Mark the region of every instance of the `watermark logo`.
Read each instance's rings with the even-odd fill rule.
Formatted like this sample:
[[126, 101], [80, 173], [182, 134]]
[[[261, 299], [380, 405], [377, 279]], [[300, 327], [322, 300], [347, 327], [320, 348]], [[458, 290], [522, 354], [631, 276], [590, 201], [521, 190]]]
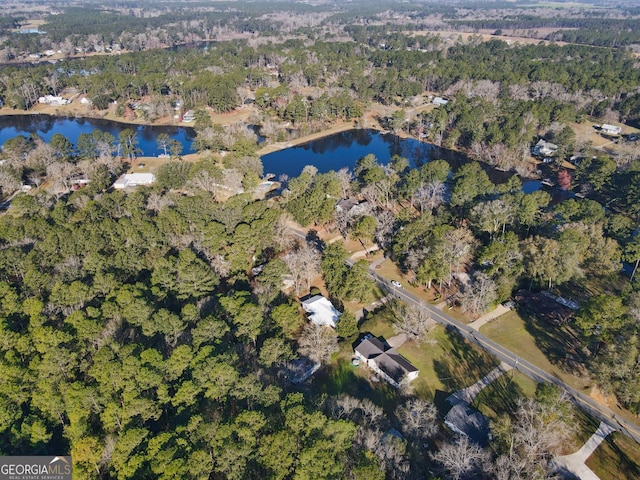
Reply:
[[0, 480], [72, 480], [72, 462], [70, 456], [7, 456], [5, 457], [0, 457]]

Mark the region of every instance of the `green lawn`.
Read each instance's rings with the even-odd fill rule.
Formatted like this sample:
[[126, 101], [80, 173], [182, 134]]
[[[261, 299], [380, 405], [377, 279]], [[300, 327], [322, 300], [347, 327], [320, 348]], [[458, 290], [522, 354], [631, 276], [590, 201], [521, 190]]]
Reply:
[[[400, 353], [419, 369], [419, 377], [410, 384], [418, 397], [433, 401], [437, 391], [452, 393], [474, 383], [493, 369], [500, 362], [483, 350], [467, 342], [458, 335], [448, 331], [438, 324], [430, 333], [428, 339], [420, 344], [409, 341], [399, 348]], [[389, 338], [396, 334], [390, 323], [387, 310], [383, 309], [362, 324], [360, 328], [360, 332], [370, 332], [379, 337]]]
[[567, 372], [583, 371], [585, 359], [579, 349], [578, 341], [566, 327], [556, 326], [549, 323], [545, 323], [525, 314], [520, 314], [514, 310], [486, 324], [480, 329], [481, 333], [515, 353], [524, 359], [536, 365], [559, 378], [572, 387], [583, 391], [591, 387], [591, 383], [588, 378], [578, 376]]
[[610, 435], [604, 441], [587, 460], [586, 465], [602, 479], [613, 480], [621, 480], [636, 479], [640, 478], [640, 445], [628, 437], [617, 432]]
[[[410, 384], [416, 396], [432, 401], [441, 407], [443, 398], [449, 394], [474, 383], [498, 365], [498, 360], [438, 324], [429, 335], [429, 339], [419, 345], [412, 342], [405, 343], [398, 351], [419, 369], [419, 377]], [[392, 415], [400, 399], [400, 392], [383, 381], [372, 382], [373, 374], [365, 366], [355, 367], [350, 362], [352, 354], [352, 341], [340, 343], [340, 351], [334, 358], [333, 362], [316, 373], [310, 387], [314, 394], [335, 396], [343, 393], [359, 398], [367, 398], [383, 408], [387, 415]], [[581, 387], [585, 381], [562, 372], [549, 361], [543, 349], [558, 349], [561, 343], [555, 344], [549, 340], [550, 332], [541, 334], [542, 324], [528, 325], [533, 320], [520, 317], [516, 312], [510, 312], [483, 327], [482, 333], [500, 342], [524, 358], [567, 378], [566, 382]], [[640, 446], [627, 437], [616, 433], [608, 438], [587, 461], [587, 465], [603, 479], [621, 480], [640, 477]], [[509, 371], [480, 392], [472, 405], [493, 421], [500, 415], [514, 412], [518, 397], [534, 397], [537, 383], [517, 371]], [[598, 422], [576, 408], [575, 416], [576, 434], [573, 442], [567, 444], [565, 454], [573, 453], [598, 429]], [[386, 339], [396, 334], [391, 324], [388, 311], [383, 308], [366, 320], [360, 327], [360, 333], [369, 332]]]
[[519, 372], [512, 370], [504, 374], [482, 390], [475, 399], [472, 405], [482, 413], [490, 420], [495, 420], [501, 415], [513, 413], [517, 407], [517, 400], [520, 398], [533, 397], [535, 394], [537, 383]]

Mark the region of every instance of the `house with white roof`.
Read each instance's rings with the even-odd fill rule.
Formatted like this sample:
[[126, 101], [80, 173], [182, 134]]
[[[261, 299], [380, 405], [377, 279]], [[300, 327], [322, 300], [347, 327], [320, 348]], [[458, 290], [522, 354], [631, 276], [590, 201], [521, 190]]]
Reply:
[[608, 124], [602, 124], [600, 128], [601, 133], [608, 135], [620, 135], [622, 131], [621, 127]]
[[316, 325], [321, 326], [329, 326], [335, 329], [341, 315], [341, 314], [328, 299], [320, 295], [316, 295], [302, 301], [302, 306], [310, 321]]
[[55, 106], [64, 105], [65, 105], [71, 102], [63, 97], [50, 95], [44, 95], [46, 96], [39, 97], [38, 102], [42, 104], [46, 104]]
[[154, 183], [156, 178], [154, 174], [150, 173], [132, 173], [130, 174], [125, 174], [118, 178], [118, 180], [112, 185], [116, 189], [122, 189], [130, 187], [134, 187], [142, 185], [149, 185]]

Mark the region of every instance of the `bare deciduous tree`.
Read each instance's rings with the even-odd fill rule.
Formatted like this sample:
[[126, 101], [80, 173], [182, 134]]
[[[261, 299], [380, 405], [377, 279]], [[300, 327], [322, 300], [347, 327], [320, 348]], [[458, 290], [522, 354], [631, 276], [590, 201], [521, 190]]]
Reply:
[[464, 290], [461, 294], [461, 300], [462, 310], [475, 316], [485, 312], [490, 305], [494, 303], [497, 297], [497, 288], [495, 283], [489, 276], [482, 272], [476, 272], [471, 282], [465, 286]]
[[408, 436], [423, 440], [433, 436], [438, 430], [438, 413], [434, 404], [421, 399], [414, 398], [396, 409], [396, 415], [402, 424], [403, 433]]
[[315, 362], [324, 363], [328, 362], [332, 356], [338, 349], [337, 335], [333, 329], [329, 327], [319, 326], [309, 323], [304, 327], [303, 331], [298, 340], [299, 351], [302, 355], [306, 356]]
[[469, 260], [473, 255], [473, 251], [476, 244], [476, 240], [471, 231], [467, 227], [447, 231], [444, 236], [444, 255], [449, 265], [449, 284], [452, 280], [455, 266], [455, 273], [459, 272], [460, 265]]
[[549, 458], [560, 453], [570, 440], [575, 429], [569, 409], [565, 406], [569, 403], [565, 393], [558, 396], [557, 401], [552, 403], [540, 402], [530, 398], [519, 400], [516, 415], [516, 420], [513, 424], [513, 432], [514, 442], [518, 445], [525, 457], [530, 459], [534, 462]]
[[3, 194], [8, 195], [14, 192], [21, 187], [21, 183], [19, 177], [19, 173], [11, 168], [7, 165], [3, 165], [0, 169], [0, 188]]
[[298, 249], [289, 253], [283, 257], [283, 260], [288, 267], [294, 280], [294, 288], [296, 295], [300, 295], [304, 281], [306, 284], [306, 290], [310, 289], [312, 278], [319, 273], [320, 261], [320, 255], [318, 251], [305, 243]]
[[348, 168], [344, 168], [339, 170], [336, 174], [336, 176], [340, 183], [341, 194], [342, 198], [348, 198], [352, 193], [352, 187], [351, 183], [354, 178], [353, 174]]
[[381, 248], [384, 248], [389, 242], [393, 229], [396, 220], [394, 214], [389, 210], [383, 210], [377, 211], [374, 214], [377, 221], [376, 229], [374, 235], [376, 241]]
[[419, 209], [422, 214], [426, 210], [431, 211], [444, 203], [444, 199], [446, 190], [446, 186], [442, 181], [435, 180], [422, 185], [416, 190], [416, 191], [412, 198], [412, 202], [415, 208]]
[[418, 343], [425, 340], [428, 333], [436, 322], [430, 317], [425, 309], [412, 305], [408, 305], [395, 300], [389, 304], [394, 317], [393, 320], [393, 326], [396, 331], [400, 333], [404, 333], [408, 339], [412, 340]]
[[378, 406], [369, 399], [366, 398], [360, 401], [359, 409], [361, 410], [363, 418], [366, 424], [371, 425], [377, 425], [384, 417], [384, 412], [382, 408]]
[[496, 478], [507, 479], [550, 478], [555, 468], [552, 461], [555, 456], [561, 453], [576, 432], [571, 408], [565, 392], [547, 396], [543, 402], [533, 399], [520, 399], [514, 418], [504, 417], [496, 421], [492, 429], [494, 433], [497, 445], [501, 445], [502, 453], [494, 463], [494, 474]]
[[204, 170], [200, 170], [189, 180], [189, 184], [194, 187], [205, 191], [211, 194], [215, 200], [217, 193], [220, 186], [217, 179], [212, 176], [208, 171]]
[[463, 479], [472, 478], [484, 471], [490, 459], [490, 453], [478, 445], [471, 442], [467, 436], [459, 436], [454, 443], [450, 443], [444, 444], [437, 453], [431, 454], [432, 459], [442, 465], [449, 473], [451, 478], [456, 480]]
[[47, 176], [52, 183], [54, 190], [58, 193], [63, 193], [69, 191], [71, 178], [77, 170], [77, 167], [73, 164], [65, 162], [55, 162], [47, 166], [46, 170]]
[[153, 193], [148, 196], [147, 202], [147, 209], [157, 212], [162, 210], [167, 207], [174, 205], [175, 202], [168, 196], [157, 193]]

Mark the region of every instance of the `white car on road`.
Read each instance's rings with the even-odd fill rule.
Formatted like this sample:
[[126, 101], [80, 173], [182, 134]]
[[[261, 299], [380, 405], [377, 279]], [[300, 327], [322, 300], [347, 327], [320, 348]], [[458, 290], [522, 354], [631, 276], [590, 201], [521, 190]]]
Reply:
[[396, 280], [392, 280], [391, 283], [394, 287], [398, 288], [402, 288], [402, 284], [398, 281]]

